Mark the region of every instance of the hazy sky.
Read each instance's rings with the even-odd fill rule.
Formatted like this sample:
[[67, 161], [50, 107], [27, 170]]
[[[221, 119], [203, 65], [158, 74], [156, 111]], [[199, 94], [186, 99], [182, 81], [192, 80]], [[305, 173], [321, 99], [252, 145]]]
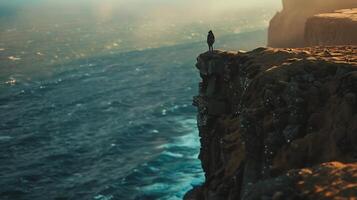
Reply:
[[183, 0], [59, 0], [0, 0], [0, 25], [25, 25], [42, 26], [50, 24], [55, 24], [72, 23], [77, 20], [83, 22], [88, 21], [94, 23], [112, 22], [117, 23], [127, 23], [147, 25], [148, 23], [155, 24], [159, 27], [161, 26], [200, 23], [205, 23], [213, 29], [219, 20], [223, 25], [227, 19], [252, 19], [260, 17], [256, 15], [270, 15], [268, 16], [262, 16], [267, 22], [273, 13], [280, 9], [280, 0]]
[[281, 0], [0, 0], [0, 58], [13, 58], [9, 61], [33, 63], [30, 59], [38, 58], [43, 59], [44, 55], [50, 55], [50, 62], [55, 64], [59, 60], [85, 57], [100, 53], [109, 53], [142, 49], [200, 41], [205, 40], [208, 29], [213, 29], [218, 37], [267, 27], [269, 20], [281, 7]]
[[91, 14], [106, 17], [121, 13], [138, 16], [156, 13], [157, 15], [170, 13], [173, 15], [179, 15], [184, 18], [199, 15], [205, 16], [214, 15], [221, 12], [231, 11], [233, 10], [240, 11], [248, 9], [260, 8], [279, 9], [281, 2], [278, 0], [200, 0], [59, 0], [0, 0], [0, 7], [7, 8], [5, 7], [19, 8], [15, 11], [20, 14], [28, 10], [33, 11], [32, 9], [36, 9], [38, 14], [50, 12], [55, 12], [62, 11], [67, 12], [74, 11], [79, 13], [88, 12], [88, 10]]

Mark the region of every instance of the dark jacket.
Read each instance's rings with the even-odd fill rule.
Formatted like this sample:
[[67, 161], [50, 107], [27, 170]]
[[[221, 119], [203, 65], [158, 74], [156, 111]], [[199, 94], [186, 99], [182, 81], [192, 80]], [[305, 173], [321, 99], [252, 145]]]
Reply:
[[213, 45], [215, 41], [215, 37], [212, 31], [211, 31], [208, 33], [207, 40], [208, 45], [212, 46]]

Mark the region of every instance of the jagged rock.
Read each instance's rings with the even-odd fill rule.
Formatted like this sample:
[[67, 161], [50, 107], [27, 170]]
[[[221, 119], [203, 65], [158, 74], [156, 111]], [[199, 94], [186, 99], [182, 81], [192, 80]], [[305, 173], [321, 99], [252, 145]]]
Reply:
[[[314, 177], [319, 177], [318, 184], [328, 182], [323, 177], [327, 173], [320, 173], [319, 169], [323, 170], [327, 167], [321, 163], [335, 161], [347, 163], [353, 163], [357, 161], [357, 46], [339, 46], [337, 47], [320, 47], [297, 49], [283, 49], [261, 48], [248, 52], [230, 52], [216, 51], [212, 53], [204, 53], [199, 56], [197, 65], [199, 69], [210, 68], [215, 69], [203, 76], [200, 85], [200, 94], [194, 98], [194, 105], [198, 107], [198, 122], [201, 145], [200, 157], [206, 179], [205, 183], [194, 191], [190, 198], [203, 200], [266, 199], [324, 199], [312, 187], [311, 183], [298, 184], [297, 180], [315, 181]], [[357, 193], [357, 188], [348, 189], [338, 188], [343, 194], [350, 195], [352, 191]], [[301, 176], [299, 172], [312, 167], [312, 176]], [[355, 172], [357, 166], [347, 164], [348, 169], [346, 173]], [[336, 180], [344, 179], [335, 174], [328, 179], [331, 183]], [[310, 192], [304, 196], [299, 195], [302, 190]], [[285, 174], [296, 174], [291, 177]], [[334, 193], [336, 197], [340, 194]]]
[[320, 13], [332, 12], [339, 9], [357, 8], [357, 0], [283, 0], [283, 9], [274, 16], [270, 22], [268, 33], [268, 46], [273, 47], [281, 47], [285, 48], [302, 47], [306, 45], [304, 38], [305, 32], [305, 25], [308, 18]]

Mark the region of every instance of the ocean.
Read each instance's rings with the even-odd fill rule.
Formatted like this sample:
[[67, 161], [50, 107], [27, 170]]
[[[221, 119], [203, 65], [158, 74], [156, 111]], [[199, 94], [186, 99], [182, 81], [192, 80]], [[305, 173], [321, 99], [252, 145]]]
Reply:
[[[196, 57], [207, 49], [205, 42], [192, 43], [137, 51], [123, 52], [70, 61], [64, 64], [47, 67], [45, 76], [35, 71], [23, 73], [19, 70], [2, 65], [0, 83], [0, 200], [44, 199], [65, 200], [89, 199], [98, 200], [180, 200], [188, 190], [204, 181], [204, 176], [198, 156], [200, 147], [198, 132], [196, 125], [196, 110], [192, 105], [192, 97], [198, 93], [199, 74], [195, 68]], [[265, 45], [266, 30], [259, 30], [254, 32], [230, 35], [220, 38], [217, 42], [220, 47], [227, 49], [249, 49]]]

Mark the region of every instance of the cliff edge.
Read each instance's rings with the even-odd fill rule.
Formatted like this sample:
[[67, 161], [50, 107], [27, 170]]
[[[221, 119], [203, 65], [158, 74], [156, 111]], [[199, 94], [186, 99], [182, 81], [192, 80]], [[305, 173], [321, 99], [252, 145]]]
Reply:
[[357, 8], [357, 0], [283, 0], [283, 9], [279, 12], [271, 19], [268, 31], [268, 46], [273, 47], [287, 48], [300, 47], [304, 47], [306, 44], [304, 39], [305, 33], [305, 25], [308, 18], [312, 17], [317, 14], [333, 12], [340, 9]]
[[231, 200], [242, 199], [246, 200], [265, 199], [283, 200], [288, 199], [355, 199], [357, 192], [357, 51], [357, 46], [341, 46], [339, 47], [287, 49], [259, 48], [249, 52], [231, 52], [217, 51], [201, 54], [197, 59], [197, 65], [202, 81], [199, 85], [199, 95], [194, 98], [194, 104], [198, 109], [197, 121], [201, 145], [200, 158], [206, 179], [203, 185], [195, 188], [186, 194], [185, 200]]

